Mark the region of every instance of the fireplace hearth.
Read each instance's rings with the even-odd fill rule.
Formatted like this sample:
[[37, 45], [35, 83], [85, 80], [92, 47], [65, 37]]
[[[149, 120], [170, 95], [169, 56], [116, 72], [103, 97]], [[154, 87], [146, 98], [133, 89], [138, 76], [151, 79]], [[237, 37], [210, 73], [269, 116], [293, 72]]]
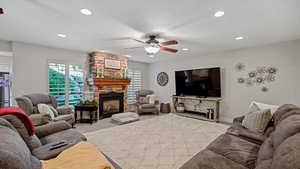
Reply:
[[124, 112], [124, 93], [122, 92], [111, 92], [107, 93], [103, 93], [99, 94], [99, 114], [101, 119], [108, 117], [111, 117], [113, 114], [120, 113]]

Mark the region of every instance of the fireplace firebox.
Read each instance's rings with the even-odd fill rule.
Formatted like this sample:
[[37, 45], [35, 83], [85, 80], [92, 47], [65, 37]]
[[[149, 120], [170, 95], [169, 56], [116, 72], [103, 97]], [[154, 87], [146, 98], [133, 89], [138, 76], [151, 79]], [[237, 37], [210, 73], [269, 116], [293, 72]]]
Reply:
[[99, 94], [99, 114], [101, 119], [108, 117], [111, 117], [113, 114], [120, 113], [124, 112], [124, 93], [122, 92], [108, 92], [110, 93], [105, 93]]

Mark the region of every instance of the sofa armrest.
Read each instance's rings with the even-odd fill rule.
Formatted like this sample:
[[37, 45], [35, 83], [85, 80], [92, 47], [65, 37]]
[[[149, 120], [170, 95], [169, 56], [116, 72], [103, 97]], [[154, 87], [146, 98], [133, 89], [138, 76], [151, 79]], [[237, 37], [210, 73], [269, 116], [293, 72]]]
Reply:
[[237, 117], [233, 119], [233, 123], [238, 123], [242, 124], [243, 120], [244, 120], [245, 116], [240, 116], [238, 117]]
[[73, 109], [69, 107], [59, 107], [58, 109], [57, 107], [58, 114], [61, 115], [71, 114], [74, 113]]
[[40, 126], [36, 127], [35, 134], [40, 138], [42, 138], [49, 135], [65, 130], [72, 128], [71, 125], [64, 121], [56, 121], [58, 122], [53, 122]]
[[28, 117], [31, 119], [31, 120], [34, 126], [38, 126], [46, 124], [50, 122], [51, 120], [51, 116], [48, 114], [33, 114]]

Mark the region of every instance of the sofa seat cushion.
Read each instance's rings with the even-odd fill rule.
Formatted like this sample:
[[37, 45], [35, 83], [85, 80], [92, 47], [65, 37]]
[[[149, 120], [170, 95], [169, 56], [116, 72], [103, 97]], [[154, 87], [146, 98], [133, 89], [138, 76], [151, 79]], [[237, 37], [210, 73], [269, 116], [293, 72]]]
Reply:
[[75, 145], [81, 141], [82, 140], [73, 140], [69, 142], [68, 141], [68, 145], [52, 150], [50, 150], [50, 148], [52, 145], [58, 143], [56, 142], [50, 143], [42, 146], [38, 148], [33, 150], [32, 153], [32, 154], [40, 160], [48, 160], [56, 157], [63, 151]]
[[253, 143], [241, 138], [237, 137], [233, 135], [225, 134], [223, 134], [213, 141], [207, 148], [208, 149], [218, 154], [223, 156], [228, 159], [240, 164], [245, 167], [250, 169], [255, 168], [255, 164], [256, 162], [257, 156], [260, 146], [259, 144]]
[[86, 137], [84, 135], [77, 131], [73, 129], [67, 129], [69, 130], [65, 130], [49, 135], [42, 138], [40, 138], [40, 142], [41, 141], [43, 145], [50, 143], [57, 142], [61, 140], [65, 140], [69, 142], [71, 142], [73, 140], [82, 141], [86, 141]]
[[222, 155], [210, 150], [206, 149], [205, 149], [194, 156], [191, 160], [187, 161], [184, 165], [179, 168], [182, 169], [247, 169], [246, 167], [242, 165], [237, 162], [233, 161]]
[[61, 115], [54, 118], [53, 121], [57, 121], [64, 120], [66, 121], [75, 120], [74, 115], [72, 114], [64, 114], [66, 115]]
[[151, 109], [155, 108], [157, 107], [153, 104], [145, 104], [141, 105], [142, 110], [143, 109], [148, 109], [146, 108]]

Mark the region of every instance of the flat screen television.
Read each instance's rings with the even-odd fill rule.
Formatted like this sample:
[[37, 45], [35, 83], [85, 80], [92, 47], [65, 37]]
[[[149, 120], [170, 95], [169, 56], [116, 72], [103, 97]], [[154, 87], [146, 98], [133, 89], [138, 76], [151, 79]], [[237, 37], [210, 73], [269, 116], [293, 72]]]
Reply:
[[221, 91], [220, 68], [209, 68], [205, 69], [195, 69], [191, 70], [177, 71], [175, 72], [176, 90], [176, 95], [181, 96], [181, 95], [186, 96], [210, 97], [221, 97]]

